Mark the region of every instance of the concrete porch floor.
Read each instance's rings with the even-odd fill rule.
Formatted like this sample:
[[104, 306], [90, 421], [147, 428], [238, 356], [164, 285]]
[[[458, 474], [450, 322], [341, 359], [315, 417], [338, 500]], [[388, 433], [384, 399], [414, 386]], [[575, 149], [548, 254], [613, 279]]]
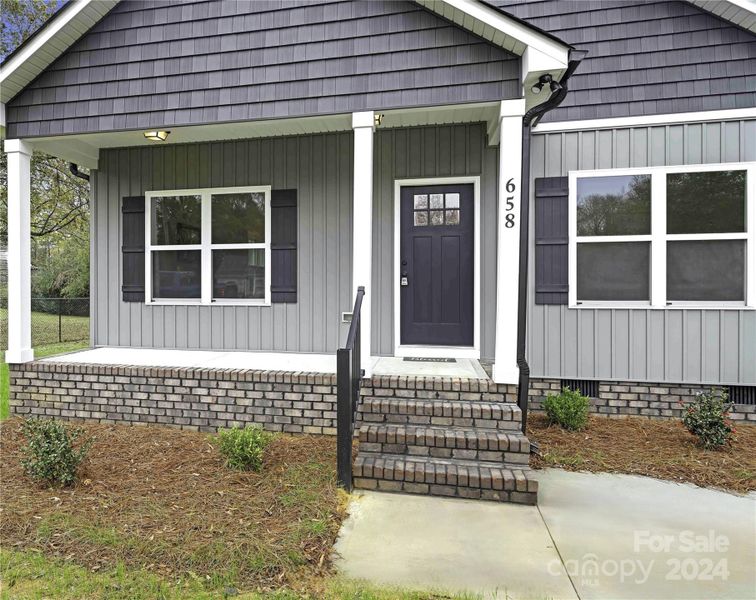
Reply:
[[[273, 352], [217, 351], [99, 347], [41, 359], [48, 362], [178, 368], [242, 369], [326, 373], [336, 373], [336, 354]], [[395, 357], [373, 357], [373, 375], [397, 375], [485, 379], [489, 377], [477, 360], [460, 359], [438, 362], [426, 359], [406, 359]]]
[[[539, 472], [539, 502], [537, 507], [371, 492], [356, 494], [334, 550], [337, 568], [343, 577], [412, 589], [463, 592], [510, 600], [534, 599], [731, 600], [756, 598], [756, 495], [746, 497], [638, 476], [578, 473], [551, 469]], [[722, 564], [725, 568], [713, 573], [707, 563]], [[710, 540], [718, 537], [720, 546], [714, 548]], [[685, 548], [695, 538], [699, 546]]]

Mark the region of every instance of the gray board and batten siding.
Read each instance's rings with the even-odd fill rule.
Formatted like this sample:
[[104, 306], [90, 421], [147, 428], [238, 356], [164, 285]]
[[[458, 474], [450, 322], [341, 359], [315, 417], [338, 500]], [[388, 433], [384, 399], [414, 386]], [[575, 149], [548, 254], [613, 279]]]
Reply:
[[589, 52], [570, 81], [570, 92], [562, 105], [545, 116], [544, 122], [756, 107], [756, 35], [687, 2], [647, 0], [491, 0], [500, 8], [555, 35], [566, 42]]
[[[565, 305], [535, 305], [532, 292], [535, 284], [534, 263], [530, 262], [528, 359], [533, 377], [599, 379], [604, 380], [702, 383], [756, 385], [756, 311], [731, 309], [649, 309], [569, 308]], [[531, 154], [531, 174], [533, 178], [566, 176], [570, 170], [599, 169], [749, 161], [756, 161], [756, 120], [735, 121], [539, 134], [533, 136]], [[751, 264], [747, 275], [754, 278], [756, 269]], [[534, 233], [531, 210], [531, 240]]]
[[[92, 338], [93, 345], [159, 348], [309, 352], [334, 352], [344, 341], [348, 325], [341, 322], [341, 312], [351, 311], [352, 217], [352, 132], [158, 147], [103, 150], [92, 180], [93, 291]], [[151, 190], [235, 186], [270, 185], [275, 189], [297, 189], [298, 196], [298, 302], [260, 306], [165, 306], [121, 301], [121, 197], [142, 195]], [[394, 225], [394, 178], [439, 177], [481, 175], [482, 229], [482, 349], [485, 357], [493, 357], [495, 310], [495, 266], [497, 149], [486, 146], [485, 124], [471, 124], [376, 131], [375, 140], [373, 275], [373, 352], [378, 355], [393, 355]]]
[[123, 0], [25, 89], [7, 104], [8, 137], [14, 138], [241, 121], [348, 113], [357, 111], [490, 101], [520, 97], [520, 59], [407, 0], [327, 1], [296, 3], [277, 1], [220, 2], [216, 0], [175, 3]]
[[[340, 320], [340, 310], [348, 310], [351, 295], [352, 211], [352, 179], [353, 157], [351, 132], [328, 134], [142, 148], [102, 150], [98, 170], [93, 172], [92, 184], [93, 272], [93, 345], [122, 346], [160, 348], [323, 352], [336, 350], [347, 330]], [[163, 306], [121, 301], [121, 197], [142, 195], [149, 190], [241, 186], [271, 185], [273, 189], [296, 189], [298, 194], [298, 302], [264, 306]]]

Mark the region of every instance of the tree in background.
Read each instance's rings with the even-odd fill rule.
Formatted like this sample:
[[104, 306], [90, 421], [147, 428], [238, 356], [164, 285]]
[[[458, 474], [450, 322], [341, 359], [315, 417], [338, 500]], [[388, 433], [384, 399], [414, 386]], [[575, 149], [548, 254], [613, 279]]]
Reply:
[[[89, 296], [89, 235], [88, 231], [89, 213], [89, 183], [71, 174], [65, 161], [59, 158], [35, 152], [32, 158], [31, 173], [31, 221], [33, 275], [32, 279], [33, 295], [49, 297]], [[64, 3], [60, 0], [0, 0], [0, 59], [4, 59], [37, 29]], [[4, 246], [7, 232], [7, 156], [0, 151], [0, 245]]]

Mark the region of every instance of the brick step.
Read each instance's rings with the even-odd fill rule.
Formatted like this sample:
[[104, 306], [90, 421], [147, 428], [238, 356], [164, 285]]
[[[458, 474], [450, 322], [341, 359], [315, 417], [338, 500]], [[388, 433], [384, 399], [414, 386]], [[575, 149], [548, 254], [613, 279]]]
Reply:
[[375, 424], [366, 423], [361, 426], [359, 433], [359, 453], [399, 454], [473, 460], [499, 464], [503, 462], [524, 465], [528, 465], [530, 453], [530, 441], [521, 433], [512, 431], [424, 426], [384, 423]]
[[355, 488], [409, 493], [532, 504], [536, 504], [538, 484], [531, 470], [523, 465], [502, 464], [494, 466], [473, 461], [387, 454], [380, 455], [360, 453], [356, 458], [354, 465], [354, 484]]
[[489, 429], [520, 430], [521, 412], [516, 404], [505, 402], [464, 401], [456, 400], [414, 399], [376, 397], [362, 397], [359, 411], [361, 420], [366, 423], [384, 423], [447, 426]]

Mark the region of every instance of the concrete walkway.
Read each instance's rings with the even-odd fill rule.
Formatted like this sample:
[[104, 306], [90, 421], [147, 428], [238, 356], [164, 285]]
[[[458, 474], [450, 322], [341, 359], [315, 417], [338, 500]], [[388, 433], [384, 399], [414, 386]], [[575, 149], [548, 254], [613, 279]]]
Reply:
[[540, 471], [539, 507], [531, 507], [451, 499], [367, 492], [355, 496], [335, 548], [337, 568], [344, 577], [382, 584], [418, 589], [468, 592], [490, 597], [520, 599], [583, 599], [756, 600], [756, 499], [641, 477], [621, 475], [575, 473], [553, 470]]

